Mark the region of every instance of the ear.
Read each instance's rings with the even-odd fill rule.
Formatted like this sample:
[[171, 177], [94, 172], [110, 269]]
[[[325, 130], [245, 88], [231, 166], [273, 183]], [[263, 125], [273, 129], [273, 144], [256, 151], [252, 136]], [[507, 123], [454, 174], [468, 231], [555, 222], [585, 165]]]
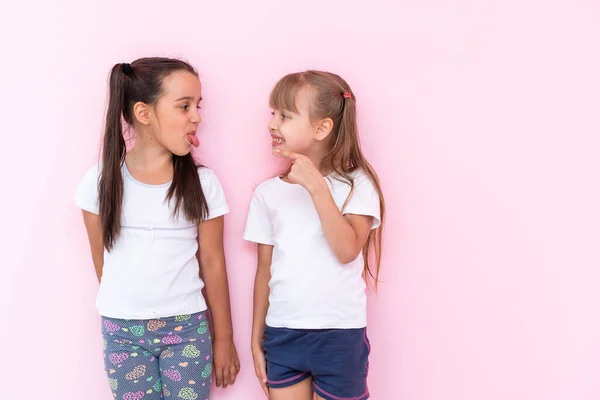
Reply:
[[316, 128], [315, 139], [319, 141], [322, 141], [327, 138], [333, 129], [334, 125], [334, 121], [330, 118], [326, 118], [321, 120], [317, 122]]
[[151, 107], [145, 103], [141, 102], [136, 102], [133, 107], [133, 111], [134, 119], [139, 123], [146, 126], [150, 124], [152, 111]]

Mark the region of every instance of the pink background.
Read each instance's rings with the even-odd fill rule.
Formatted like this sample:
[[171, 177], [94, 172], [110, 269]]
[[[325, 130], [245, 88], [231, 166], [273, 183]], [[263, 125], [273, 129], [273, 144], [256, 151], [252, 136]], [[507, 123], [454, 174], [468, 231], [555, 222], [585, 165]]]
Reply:
[[336, 71], [351, 83], [359, 102], [361, 132], [365, 153], [380, 173], [389, 211], [380, 295], [370, 297], [369, 331], [373, 347], [369, 385], [374, 400], [586, 400], [599, 399], [600, 324], [598, 316], [600, 269], [599, 111], [600, 107], [600, 3], [591, 0], [533, 1], [408, 0], [381, 2], [316, 1], [292, 2], [269, 0], [227, 2], [99, 1], [58, 0], [51, 2], [12, 2], [0, 11], [1, 126], [0, 293], [1, 400], [102, 400], [111, 398], [103, 370], [100, 330], [94, 303], [97, 288], [80, 213], [72, 201], [77, 181], [98, 156], [108, 70], [115, 63], [149, 55], [185, 56], [199, 69], [204, 85], [203, 118], [200, 159], [215, 170], [223, 183], [233, 212], [226, 218], [226, 241], [236, 338], [243, 369], [235, 387], [215, 391], [214, 400], [257, 400], [263, 398], [253, 372], [249, 348], [252, 284], [255, 259], [253, 247], [241, 240], [246, 211], [254, 185], [278, 170], [269, 152], [267, 93], [284, 73], [311, 67]]

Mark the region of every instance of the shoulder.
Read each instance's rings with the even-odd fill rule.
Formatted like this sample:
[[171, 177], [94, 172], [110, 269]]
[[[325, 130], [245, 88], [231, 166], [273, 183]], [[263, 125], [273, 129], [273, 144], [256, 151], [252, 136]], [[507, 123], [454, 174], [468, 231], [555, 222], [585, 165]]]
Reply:
[[218, 179], [214, 171], [207, 167], [201, 166], [197, 169], [199, 177], [201, 181], [206, 181], [216, 179]]
[[358, 168], [350, 173], [350, 175], [356, 184], [366, 179], [369, 179], [369, 176], [367, 174], [362, 168]]
[[83, 174], [82, 182], [91, 183], [97, 183], [101, 175], [102, 169], [102, 163], [98, 162], [87, 169], [84, 175]]
[[100, 175], [102, 171], [102, 163], [100, 162], [95, 163], [95, 164], [88, 168], [88, 173], [100, 176]]
[[275, 189], [279, 186], [280, 182], [279, 183], [280, 178], [277, 176], [272, 178], [271, 178], [264, 181], [257, 185], [254, 191], [255, 193], [256, 194], [265, 195], [274, 191], [278, 189]]
[[[354, 185], [356, 186], [366, 180], [370, 180], [370, 179], [366, 172], [361, 168], [359, 168], [349, 173], [348, 172], [348, 177], [352, 180]], [[334, 182], [338, 182], [346, 184], [349, 184], [347, 178], [334, 173], [331, 177]]]
[[75, 202], [78, 207], [87, 211], [97, 214], [99, 213], [98, 204], [98, 184], [101, 172], [101, 165], [98, 163], [89, 168], [84, 174], [77, 187], [75, 197]]
[[198, 173], [200, 181], [203, 186], [221, 186], [221, 182], [215, 172], [211, 169], [207, 167], [202, 166], [198, 168]]

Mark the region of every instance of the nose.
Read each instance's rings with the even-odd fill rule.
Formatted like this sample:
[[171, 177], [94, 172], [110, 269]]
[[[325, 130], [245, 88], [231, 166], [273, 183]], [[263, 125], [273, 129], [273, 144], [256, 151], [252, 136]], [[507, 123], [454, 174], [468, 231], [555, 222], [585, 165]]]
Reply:
[[192, 113], [191, 121], [194, 125], [198, 126], [202, 119], [200, 113], [198, 109], [197, 109], [193, 112]]
[[278, 128], [278, 126], [276, 122], [276, 118], [274, 116], [269, 123], [268, 126], [269, 131], [272, 132], [276, 131]]

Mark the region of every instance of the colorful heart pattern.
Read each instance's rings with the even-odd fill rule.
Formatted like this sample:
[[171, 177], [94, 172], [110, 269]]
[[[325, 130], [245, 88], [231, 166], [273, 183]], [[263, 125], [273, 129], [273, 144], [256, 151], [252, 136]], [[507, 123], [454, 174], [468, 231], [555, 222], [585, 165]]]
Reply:
[[123, 400], [140, 400], [144, 398], [145, 394], [145, 393], [141, 391], [136, 391], [138, 392], [128, 392], [123, 395]]
[[166, 326], [166, 322], [161, 320], [149, 320], [147, 324], [147, 329], [152, 332], [157, 331], [157, 330]]
[[122, 364], [125, 361], [129, 358], [129, 354], [127, 353], [113, 353], [109, 355], [109, 361], [114, 365]]
[[168, 334], [170, 335], [166, 336], [162, 339], [162, 343], [167, 345], [171, 345], [178, 344], [182, 342], [182, 338], [179, 336], [175, 334]]
[[195, 345], [186, 345], [182, 353], [182, 356], [189, 358], [194, 358], [199, 357], [201, 353], [200, 352]]
[[110, 321], [105, 319], [103, 322], [104, 324], [104, 326], [107, 332], [116, 332], [120, 330], [121, 328], [120, 326]]
[[173, 370], [169, 369], [163, 371], [163, 375], [170, 379], [172, 381], [181, 381], [181, 375], [179, 371], [177, 370]]
[[191, 388], [190, 387], [186, 387], [181, 389], [178, 395], [179, 398], [186, 400], [195, 400], [198, 398], [198, 394]]
[[[108, 380], [115, 400], [143, 400], [161, 393], [164, 398], [175, 398], [185, 400], [204, 400], [211, 382], [212, 372], [212, 363], [210, 359], [210, 342], [208, 322], [200, 315], [192, 319], [192, 315], [187, 314], [169, 318], [144, 321], [103, 319], [104, 332], [103, 347], [105, 351], [104, 358], [107, 365]], [[161, 377], [148, 372], [160, 367]]]
[[169, 358], [174, 356], [174, 352], [170, 350], [164, 350], [160, 355], [160, 359], [162, 359]]
[[212, 372], [212, 366], [209, 362], [209, 364], [206, 364], [204, 369], [202, 373], [201, 374], [202, 377], [207, 378], [211, 376]]
[[199, 324], [199, 329], [198, 327], [197, 332], [201, 335], [205, 334], [208, 330], [208, 325], [206, 321], [203, 321]]
[[130, 330], [133, 334], [135, 336], [140, 337], [144, 335], [145, 333], [145, 329], [143, 326], [139, 325], [135, 325], [130, 328]]
[[126, 380], [131, 380], [138, 379], [142, 377], [146, 374], [146, 366], [144, 365], [138, 365], [130, 372], [125, 375]]

